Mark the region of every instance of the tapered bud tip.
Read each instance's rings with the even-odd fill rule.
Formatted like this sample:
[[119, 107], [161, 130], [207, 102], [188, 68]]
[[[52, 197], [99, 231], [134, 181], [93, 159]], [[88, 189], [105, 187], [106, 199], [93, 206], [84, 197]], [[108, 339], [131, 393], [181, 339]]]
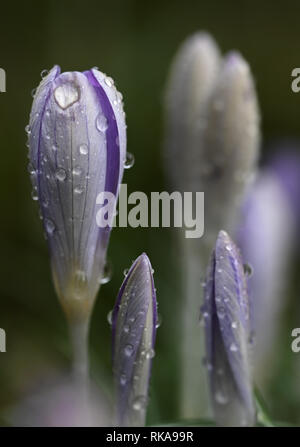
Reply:
[[121, 425], [143, 425], [145, 416], [152, 359], [154, 355], [154, 346], [156, 327], [156, 299], [153, 281], [153, 271], [148, 256], [144, 253], [137, 258], [130, 268], [122, 285], [113, 312], [112, 324], [113, 334], [113, 366], [115, 382], [117, 423]]

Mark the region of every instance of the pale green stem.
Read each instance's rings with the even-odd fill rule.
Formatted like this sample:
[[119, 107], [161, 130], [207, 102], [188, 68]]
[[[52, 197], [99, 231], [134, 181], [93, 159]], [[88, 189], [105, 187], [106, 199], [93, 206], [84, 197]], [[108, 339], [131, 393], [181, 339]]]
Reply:
[[69, 321], [69, 328], [70, 336], [72, 347], [73, 363], [72, 370], [75, 387], [78, 398], [78, 403], [82, 409], [82, 413], [86, 416], [86, 423], [88, 423], [90, 418], [89, 417], [89, 371], [88, 348], [89, 317], [80, 321]]
[[181, 403], [180, 416], [186, 419], [195, 419], [201, 417], [210, 417], [211, 415], [209, 404], [209, 394], [207, 372], [203, 364], [203, 359], [205, 356], [205, 349], [204, 330], [200, 326], [199, 322], [200, 308], [203, 301], [203, 291], [202, 282], [205, 277], [207, 265], [203, 248], [197, 239], [185, 239], [182, 234], [179, 234], [180, 240], [180, 255], [182, 274], [182, 323], [181, 346], [181, 386], [180, 401]]

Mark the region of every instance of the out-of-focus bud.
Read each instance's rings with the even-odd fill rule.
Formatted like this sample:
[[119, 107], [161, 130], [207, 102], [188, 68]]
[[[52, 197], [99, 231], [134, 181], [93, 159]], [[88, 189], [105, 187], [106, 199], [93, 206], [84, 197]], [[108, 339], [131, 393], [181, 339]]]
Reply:
[[231, 232], [235, 227], [238, 214], [246, 188], [253, 178], [258, 156], [259, 140], [259, 114], [255, 90], [251, 73], [247, 63], [237, 52], [232, 52], [225, 58], [214, 88], [208, 108], [208, 116], [203, 143], [202, 151], [198, 161], [200, 169], [199, 182], [199, 190], [204, 191], [206, 204], [205, 209], [205, 238], [210, 246], [222, 227]]
[[198, 32], [187, 39], [180, 48], [172, 64], [167, 86], [166, 99], [166, 130], [165, 134], [166, 156], [166, 172], [174, 188], [184, 191], [200, 191], [198, 187], [201, 163], [201, 156], [203, 141], [203, 133], [207, 124], [207, 103], [214, 88], [220, 65], [220, 57], [218, 48], [214, 40], [208, 33]]
[[251, 307], [251, 316], [254, 333], [254, 374], [256, 382], [261, 386], [274, 373], [277, 356], [278, 337], [280, 333], [280, 316], [286, 304], [287, 285], [293, 250], [297, 238], [296, 233], [296, 219], [290, 202], [280, 180], [274, 170], [267, 168], [260, 174], [250, 191], [243, 210], [243, 217], [238, 234], [239, 245], [243, 254], [243, 258], [253, 271], [248, 281]]
[[203, 307], [203, 316], [205, 323], [207, 361], [206, 365], [208, 370], [211, 390], [211, 399], [216, 420], [219, 425], [228, 426], [252, 426], [255, 421], [255, 409], [252, 388], [249, 354], [249, 347], [250, 325], [249, 306], [245, 274], [241, 257], [239, 251], [226, 232], [220, 231], [208, 270], [205, 288], [205, 303]]
[[117, 425], [126, 426], [142, 426], [145, 422], [148, 394], [148, 389], [155, 341], [157, 308], [155, 291], [151, 264], [146, 254], [142, 254], [132, 265], [121, 287], [112, 315], [113, 345], [113, 366], [116, 395], [116, 407]]
[[112, 79], [95, 69], [83, 73], [75, 72], [60, 73], [60, 68], [56, 65], [39, 85], [35, 94], [27, 130], [29, 139], [29, 168], [33, 185], [33, 198], [39, 201], [40, 212], [49, 246], [53, 276], [57, 292], [64, 309], [71, 319], [83, 319], [89, 314], [103, 276], [107, 246], [111, 227], [110, 223], [104, 228], [98, 228], [96, 221], [96, 198], [99, 193], [110, 192], [117, 198], [119, 186], [122, 177], [124, 160], [126, 155], [126, 129], [121, 94], [117, 92]]

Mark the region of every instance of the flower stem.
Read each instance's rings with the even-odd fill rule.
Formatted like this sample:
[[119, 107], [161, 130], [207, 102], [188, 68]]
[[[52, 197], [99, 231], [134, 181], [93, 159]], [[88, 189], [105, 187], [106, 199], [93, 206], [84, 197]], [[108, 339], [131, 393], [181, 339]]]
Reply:
[[76, 395], [78, 398], [78, 404], [81, 408], [85, 416], [85, 423], [89, 424], [89, 372], [88, 349], [89, 318], [78, 321], [69, 321], [69, 330], [72, 347], [73, 362], [72, 371]]

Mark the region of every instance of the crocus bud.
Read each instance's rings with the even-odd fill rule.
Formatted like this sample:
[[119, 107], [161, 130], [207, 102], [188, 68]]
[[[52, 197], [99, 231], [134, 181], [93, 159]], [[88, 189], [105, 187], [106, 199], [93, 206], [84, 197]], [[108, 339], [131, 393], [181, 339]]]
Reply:
[[174, 188], [186, 191], [192, 191], [197, 190], [200, 165], [201, 161], [201, 149], [203, 132], [207, 123], [206, 111], [207, 103], [214, 88], [220, 65], [220, 57], [219, 50], [214, 40], [208, 33], [198, 32], [187, 39], [179, 49], [171, 68], [167, 85], [166, 100], [166, 130], [165, 134], [166, 158], [166, 172]]
[[33, 184], [33, 198], [39, 201], [41, 215], [50, 251], [52, 271], [56, 289], [65, 311], [73, 318], [81, 318], [89, 314], [102, 279], [109, 235], [111, 227], [110, 223], [104, 228], [98, 228], [96, 221], [96, 199], [99, 193], [109, 192], [117, 196], [122, 175], [126, 149], [126, 129], [121, 94], [117, 92], [112, 79], [95, 69], [84, 72], [68, 72], [60, 74], [60, 68], [56, 65], [39, 85], [35, 94], [28, 127], [30, 164], [29, 168]]
[[239, 53], [232, 52], [225, 58], [214, 88], [208, 107], [207, 116], [207, 126], [204, 133], [202, 150], [198, 160], [200, 172], [199, 179], [199, 190], [205, 192], [205, 219], [206, 223], [205, 234], [206, 241], [211, 246], [221, 228], [231, 231], [235, 228], [238, 213], [247, 187], [253, 178], [257, 163], [259, 144], [259, 114], [254, 85], [249, 66]]
[[245, 274], [240, 254], [236, 246], [225, 232], [221, 231], [218, 236], [216, 244], [208, 270], [205, 288], [205, 302], [203, 310], [203, 317], [205, 321], [206, 343], [206, 364], [208, 371], [210, 383], [212, 404], [216, 420], [219, 425], [230, 426], [253, 426], [255, 419], [255, 409], [253, 400], [249, 353], [250, 320], [249, 315], [249, 306]]
[[156, 319], [157, 311], [156, 296], [153, 279], [151, 263], [145, 253], [136, 259], [131, 267], [121, 287], [112, 315], [113, 347], [113, 367], [115, 383], [117, 425], [126, 426], [143, 426], [145, 421], [151, 365], [154, 354], [154, 348], [156, 329]]

